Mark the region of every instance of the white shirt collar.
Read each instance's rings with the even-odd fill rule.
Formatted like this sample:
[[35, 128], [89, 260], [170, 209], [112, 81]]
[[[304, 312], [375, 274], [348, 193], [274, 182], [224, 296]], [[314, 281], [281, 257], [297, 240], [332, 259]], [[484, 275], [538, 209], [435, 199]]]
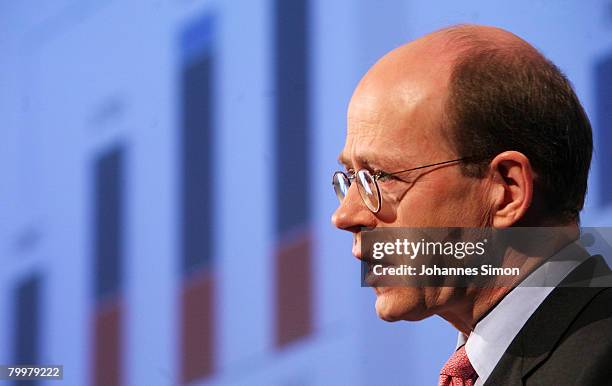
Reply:
[[[571, 243], [556, 254], [554, 259], [549, 259], [528, 276], [521, 285], [509, 292], [475, 327], [468, 337], [460, 332], [457, 341], [457, 348], [465, 344], [468, 357], [478, 376], [475, 386], [482, 386], [488, 378], [506, 350], [512, 341], [530, 317], [559, 283], [575, 268], [590, 256], [581, 248], [576, 248], [576, 243]], [[584, 251], [582, 255], [576, 256], [576, 250]]]

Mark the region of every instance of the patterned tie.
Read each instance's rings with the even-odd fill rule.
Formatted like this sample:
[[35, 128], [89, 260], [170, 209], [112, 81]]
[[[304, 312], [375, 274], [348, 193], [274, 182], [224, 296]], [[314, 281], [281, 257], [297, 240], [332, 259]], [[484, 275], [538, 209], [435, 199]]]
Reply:
[[440, 373], [439, 386], [473, 386], [477, 375], [468, 358], [465, 347], [465, 344], [453, 354], [443, 367]]

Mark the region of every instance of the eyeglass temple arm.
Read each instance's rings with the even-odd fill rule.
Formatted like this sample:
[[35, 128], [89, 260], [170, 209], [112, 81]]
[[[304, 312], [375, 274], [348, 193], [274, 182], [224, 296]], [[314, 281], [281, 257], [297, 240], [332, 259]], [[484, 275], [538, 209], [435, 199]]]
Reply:
[[389, 176], [398, 174], [410, 171], [417, 170], [430, 167], [446, 164], [454, 162], [463, 161], [474, 158], [472, 157], [464, 157], [458, 159], [450, 160], [426, 165], [408, 169], [391, 173], [387, 173]]

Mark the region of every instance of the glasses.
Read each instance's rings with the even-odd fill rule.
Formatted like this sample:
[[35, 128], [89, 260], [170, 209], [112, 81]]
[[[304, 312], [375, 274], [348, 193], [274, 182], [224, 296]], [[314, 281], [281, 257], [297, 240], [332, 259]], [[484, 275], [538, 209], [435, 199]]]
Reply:
[[457, 162], [465, 161], [473, 157], [466, 157], [458, 159], [450, 160], [403, 170], [397, 172], [389, 173], [381, 171], [372, 174], [366, 169], [362, 169], [354, 173], [346, 173], [342, 171], [336, 171], [333, 175], [333, 180], [332, 182], [336, 195], [341, 203], [345, 197], [353, 180], [357, 179], [357, 186], [361, 197], [368, 209], [377, 214], [381, 208], [382, 200], [381, 191], [378, 185], [378, 180], [411, 171]]

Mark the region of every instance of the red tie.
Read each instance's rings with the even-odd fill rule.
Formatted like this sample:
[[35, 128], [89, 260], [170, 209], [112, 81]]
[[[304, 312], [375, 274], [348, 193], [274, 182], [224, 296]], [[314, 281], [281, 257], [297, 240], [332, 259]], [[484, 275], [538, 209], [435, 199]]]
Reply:
[[453, 354], [446, 363], [440, 373], [439, 386], [473, 386], [477, 375], [468, 358], [465, 347], [465, 344]]

